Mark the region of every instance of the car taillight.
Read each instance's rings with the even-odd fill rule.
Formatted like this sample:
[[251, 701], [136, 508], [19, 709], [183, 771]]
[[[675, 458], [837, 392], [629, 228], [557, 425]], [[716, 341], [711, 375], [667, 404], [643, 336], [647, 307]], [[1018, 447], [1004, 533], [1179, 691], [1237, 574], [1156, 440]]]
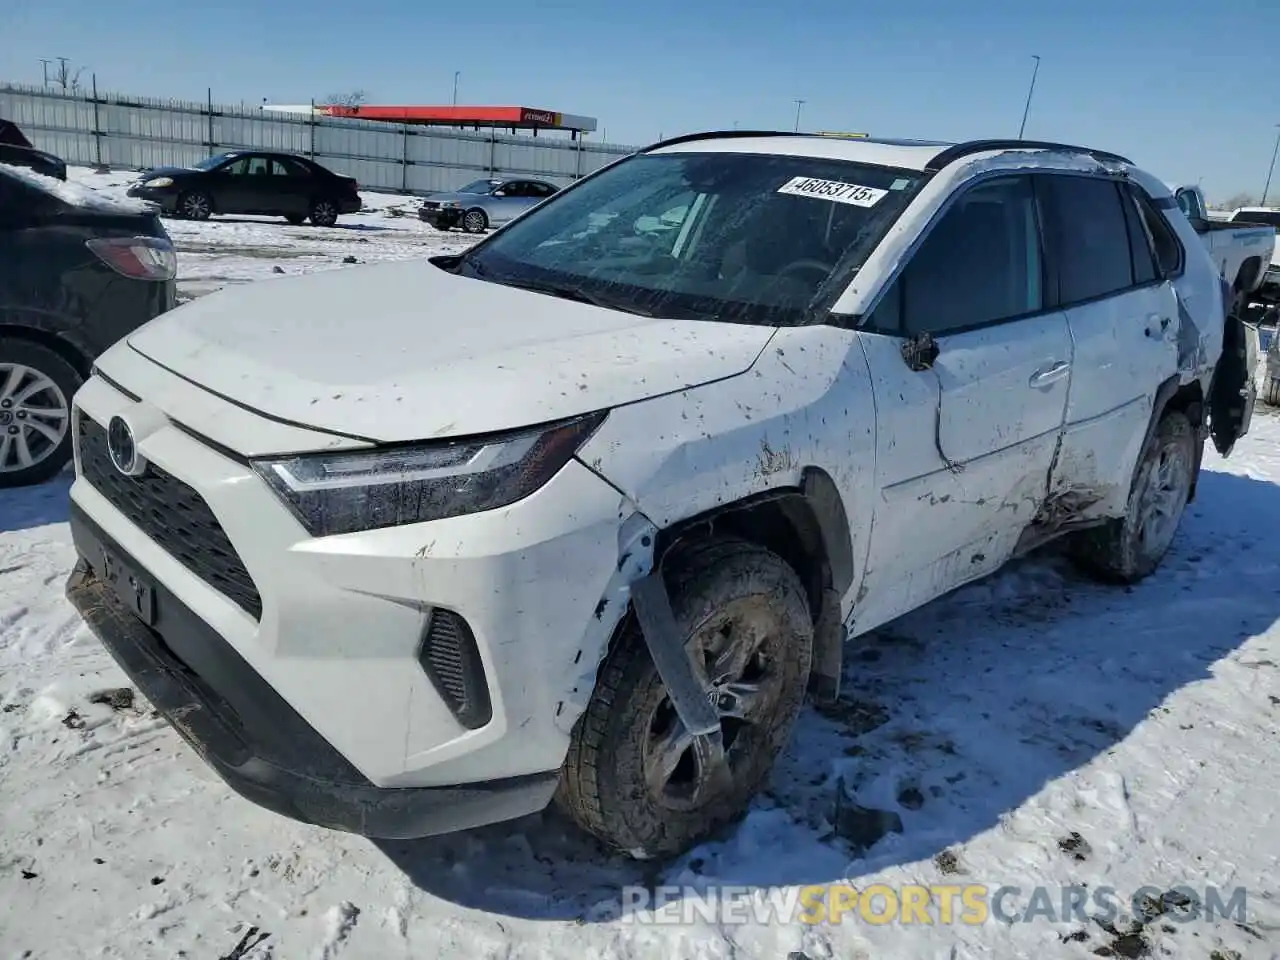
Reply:
[[86, 241], [86, 245], [105, 263], [118, 273], [129, 278], [152, 281], [167, 281], [176, 277], [176, 252], [171, 242], [165, 239], [139, 236], [124, 238], [97, 238]]

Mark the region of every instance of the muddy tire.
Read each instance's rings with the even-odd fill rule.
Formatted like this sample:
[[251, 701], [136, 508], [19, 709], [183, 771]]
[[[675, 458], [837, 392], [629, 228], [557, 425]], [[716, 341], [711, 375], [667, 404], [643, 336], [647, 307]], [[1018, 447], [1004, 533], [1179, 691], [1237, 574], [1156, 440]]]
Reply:
[[685, 734], [633, 617], [629, 616], [600, 668], [590, 704], [574, 729], [557, 799], [572, 818], [607, 845], [638, 859], [675, 856], [743, 814], [787, 743], [808, 682], [814, 626], [804, 589], [795, 571], [778, 556], [761, 547], [737, 539], [712, 539], [681, 549], [664, 563], [664, 575], [676, 619], [704, 682], [717, 689], [728, 777], [706, 777], [700, 744]]
[[1071, 555], [1082, 569], [1104, 581], [1130, 584], [1143, 579], [1157, 568], [1170, 547], [1190, 495], [1198, 463], [1196, 446], [1203, 443], [1184, 413], [1173, 411], [1165, 414], [1143, 450], [1135, 473], [1125, 516], [1109, 521], [1106, 525], [1078, 533], [1069, 544]]

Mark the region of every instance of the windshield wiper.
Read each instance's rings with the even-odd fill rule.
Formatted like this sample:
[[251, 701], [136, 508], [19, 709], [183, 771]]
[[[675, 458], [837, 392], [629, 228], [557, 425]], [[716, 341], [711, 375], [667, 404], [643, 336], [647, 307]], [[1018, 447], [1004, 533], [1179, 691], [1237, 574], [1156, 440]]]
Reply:
[[496, 281], [504, 284], [533, 292], [537, 292], [573, 301], [647, 317], [654, 316], [651, 312], [639, 307], [610, 300], [596, 295], [574, 285], [547, 283], [532, 281], [503, 279]]

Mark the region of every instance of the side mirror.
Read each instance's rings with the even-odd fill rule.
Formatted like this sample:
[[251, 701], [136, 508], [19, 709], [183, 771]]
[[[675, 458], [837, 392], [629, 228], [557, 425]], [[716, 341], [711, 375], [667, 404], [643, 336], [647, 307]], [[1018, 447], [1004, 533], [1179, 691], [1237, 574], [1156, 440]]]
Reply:
[[506, 197], [507, 195], [506, 191], [502, 189], [497, 189], [499, 190], [494, 191], [493, 196], [498, 197]]
[[904, 341], [902, 345], [902, 352], [903, 358], [909, 368], [917, 373], [932, 368], [940, 352], [937, 342], [929, 332], [923, 332]]

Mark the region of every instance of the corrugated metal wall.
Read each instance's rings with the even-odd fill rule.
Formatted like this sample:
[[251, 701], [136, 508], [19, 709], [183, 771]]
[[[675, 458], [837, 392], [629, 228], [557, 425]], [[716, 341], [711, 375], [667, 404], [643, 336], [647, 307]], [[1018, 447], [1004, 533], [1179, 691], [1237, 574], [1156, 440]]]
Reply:
[[455, 188], [480, 176], [534, 176], [563, 185], [635, 150], [631, 146], [574, 142], [562, 134], [538, 137], [484, 131], [471, 133], [373, 121], [306, 116], [215, 104], [132, 97], [102, 91], [73, 94], [0, 82], [0, 116], [16, 122], [38, 148], [57, 154], [69, 163], [131, 169], [194, 163], [214, 153], [235, 148], [275, 149], [310, 156], [336, 172], [357, 178], [363, 188], [418, 193]]

